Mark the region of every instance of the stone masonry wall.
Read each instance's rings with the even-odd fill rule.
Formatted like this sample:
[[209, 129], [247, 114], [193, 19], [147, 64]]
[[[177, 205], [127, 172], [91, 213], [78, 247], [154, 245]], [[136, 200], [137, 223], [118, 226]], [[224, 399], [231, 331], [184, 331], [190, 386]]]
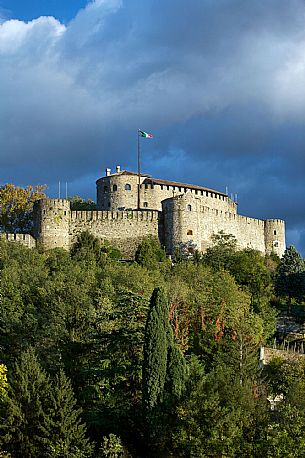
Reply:
[[77, 235], [86, 230], [103, 240], [107, 240], [114, 246], [118, 248], [126, 259], [130, 259], [134, 257], [136, 249], [143, 238], [149, 235], [158, 238], [161, 231], [162, 233], [161, 221], [159, 212], [155, 211], [145, 211], [141, 212], [135, 211], [72, 211], [69, 227], [70, 245], [76, 240]]
[[21, 244], [27, 247], [28, 248], [34, 248], [36, 245], [36, 241], [34, 237], [33, 237], [29, 234], [12, 234], [4, 233], [6, 234], [1, 234], [1, 236], [10, 242], [16, 242]]
[[203, 252], [212, 244], [211, 236], [222, 231], [226, 234], [231, 234], [235, 236], [240, 249], [247, 248], [256, 249], [264, 254], [274, 252], [281, 256], [285, 249], [285, 235], [284, 222], [279, 220], [260, 220], [239, 215], [233, 212], [210, 208], [205, 205], [206, 201], [189, 193], [163, 201], [164, 225], [166, 248], [168, 252], [173, 252], [179, 243], [185, 243], [192, 241], [196, 244], [198, 249]]
[[[164, 185], [145, 183], [146, 176], [141, 175], [140, 196], [140, 208], [162, 211], [162, 200], [187, 193], [202, 199], [202, 205], [207, 205], [208, 207], [231, 212], [236, 214], [236, 204], [228, 197], [223, 194], [216, 191], [195, 189], [184, 186]], [[138, 191], [138, 179], [137, 175], [130, 175], [122, 173], [118, 173], [102, 178], [97, 181], [97, 206], [99, 210], [110, 210], [137, 209]]]

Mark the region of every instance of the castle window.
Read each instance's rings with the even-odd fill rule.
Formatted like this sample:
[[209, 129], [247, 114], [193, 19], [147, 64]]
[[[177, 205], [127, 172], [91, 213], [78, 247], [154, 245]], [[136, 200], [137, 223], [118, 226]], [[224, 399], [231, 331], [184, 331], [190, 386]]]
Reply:
[[273, 244], [274, 247], [278, 247], [279, 246], [279, 242], [278, 241], [274, 241]]
[[275, 229], [274, 231], [274, 235], [276, 235], [277, 234]]
[[126, 183], [125, 186], [125, 190], [127, 191], [131, 191], [131, 185], [128, 183]]
[[108, 208], [110, 208], [110, 202], [108, 202]]
[[190, 211], [192, 210], [192, 208], [190, 204], [187, 205], [187, 210]]
[[144, 208], [147, 208], [148, 206], [148, 202], [144, 202], [143, 205]]
[[189, 229], [188, 231], [187, 229], [187, 235], [193, 235], [193, 231]]
[[108, 192], [108, 187], [106, 186], [104, 186], [104, 193]]
[[117, 191], [117, 186], [115, 183], [113, 186], [113, 190], [114, 192]]

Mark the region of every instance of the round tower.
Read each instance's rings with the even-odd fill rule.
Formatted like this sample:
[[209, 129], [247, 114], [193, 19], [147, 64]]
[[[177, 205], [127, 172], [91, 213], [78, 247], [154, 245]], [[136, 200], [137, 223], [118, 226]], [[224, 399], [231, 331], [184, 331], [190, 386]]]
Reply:
[[174, 254], [176, 248], [182, 245], [189, 247], [191, 251], [194, 249], [200, 250], [200, 230], [198, 214], [198, 199], [194, 197], [190, 192], [185, 194], [166, 199], [162, 201], [162, 205], [164, 228], [164, 240], [166, 251], [170, 254]]
[[70, 246], [69, 227], [70, 217], [70, 201], [63, 199], [54, 199], [44, 198], [34, 203], [34, 217], [35, 237], [45, 249], [50, 249], [60, 247], [68, 249]]
[[[96, 182], [97, 188], [97, 206], [98, 210], [110, 210], [112, 211], [130, 209], [137, 209], [138, 205], [138, 176], [135, 172], [122, 171], [118, 165], [116, 168], [116, 173], [112, 174], [110, 169], [106, 169], [106, 176], [101, 178]], [[140, 184], [144, 181], [147, 176], [142, 174], [140, 177]]]
[[265, 220], [265, 226], [264, 230], [265, 236], [265, 250], [266, 254], [270, 254], [273, 252], [281, 258], [286, 248], [285, 235], [285, 222], [282, 220], [275, 219], [273, 220]]

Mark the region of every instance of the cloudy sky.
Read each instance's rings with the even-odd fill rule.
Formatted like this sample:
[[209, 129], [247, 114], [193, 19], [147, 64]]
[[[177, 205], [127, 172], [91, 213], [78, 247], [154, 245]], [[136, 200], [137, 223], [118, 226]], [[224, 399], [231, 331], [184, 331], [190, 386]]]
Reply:
[[49, 196], [55, 196], [58, 181], [69, 183], [69, 194], [78, 194], [84, 197], [95, 197], [95, 180], [104, 174], [105, 167], [115, 168], [116, 163], [127, 169], [136, 170], [137, 128], [151, 132], [155, 139], [142, 141], [142, 169], [156, 177], [194, 183], [238, 194], [240, 213], [259, 218], [283, 218], [287, 224], [287, 243], [293, 243], [305, 256], [305, 0], [298, 0], [0, 0], [0, 184], [11, 182], [21, 185], [47, 183]]

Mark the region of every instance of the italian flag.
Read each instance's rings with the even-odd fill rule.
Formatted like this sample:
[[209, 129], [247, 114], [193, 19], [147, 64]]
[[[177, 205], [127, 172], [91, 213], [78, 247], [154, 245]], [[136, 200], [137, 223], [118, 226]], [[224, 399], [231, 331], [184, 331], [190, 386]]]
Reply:
[[153, 135], [149, 133], [147, 133], [143, 131], [139, 130], [138, 133], [139, 131], [139, 136], [146, 138], [153, 138]]

